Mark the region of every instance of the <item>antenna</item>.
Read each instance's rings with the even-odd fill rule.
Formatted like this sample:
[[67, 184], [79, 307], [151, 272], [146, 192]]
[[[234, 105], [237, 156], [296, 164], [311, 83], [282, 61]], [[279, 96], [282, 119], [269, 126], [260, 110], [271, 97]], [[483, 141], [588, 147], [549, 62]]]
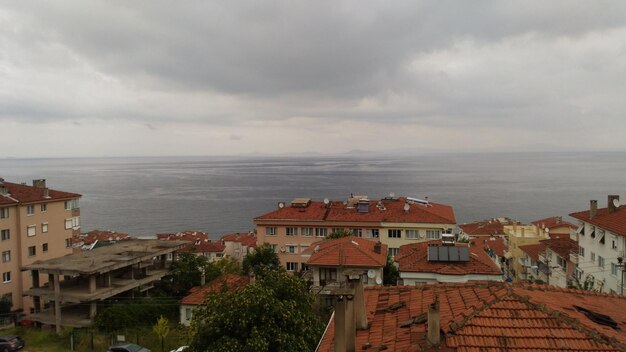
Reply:
[[324, 198], [323, 202], [324, 202], [325, 205], [328, 205], [330, 201], [328, 198]]
[[395, 197], [395, 193], [394, 192], [390, 192], [389, 195], [390, 198], [394, 198]]

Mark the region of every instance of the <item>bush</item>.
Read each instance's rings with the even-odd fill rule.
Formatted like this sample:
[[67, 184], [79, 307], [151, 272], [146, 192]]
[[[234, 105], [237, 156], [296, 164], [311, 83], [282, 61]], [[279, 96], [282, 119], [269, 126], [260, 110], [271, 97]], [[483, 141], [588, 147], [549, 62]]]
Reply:
[[177, 302], [170, 299], [157, 298], [153, 299], [140, 299], [127, 303], [118, 303], [102, 310], [98, 313], [94, 321], [95, 326], [99, 329], [106, 332], [112, 332], [143, 327], [151, 327], [160, 316], [175, 317], [177, 310]]

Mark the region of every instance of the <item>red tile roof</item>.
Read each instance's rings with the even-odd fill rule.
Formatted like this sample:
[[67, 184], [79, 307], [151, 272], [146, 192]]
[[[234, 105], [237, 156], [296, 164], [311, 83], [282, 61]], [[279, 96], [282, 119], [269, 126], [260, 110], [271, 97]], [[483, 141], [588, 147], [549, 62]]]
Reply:
[[[564, 289], [543, 285], [511, 284], [495, 282], [473, 282], [465, 284], [442, 284], [415, 286], [365, 287], [365, 298], [369, 329], [356, 331], [356, 349], [360, 351], [365, 344], [370, 344], [372, 350], [403, 351], [518, 351], [626, 351], [626, 335], [622, 334], [626, 326], [626, 297], [603, 294], [587, 291]], [[435, 296], [440, 300], [440, 328], [443, 333], [441, 346], [428, 348], [426, 341], [427, 322], [416, 320], [419, 316], [426, 313]], [[575, 305], [591, 311], [609, 316], [617, 325], [618, 331], [593, 321], [583, 312], [576, 309]], [[320, 343], [319, 352], [333, 352], [334, 318]], [[397, 309], [391, 309], [395, 303]]]
[[568, 214], [577, 219], [602, 228], [622, 236], [626, 236], [626, 205], [622, 205], [612, 213], [606, 208], [597, 209], [596, 215], [591, 219], [589, 210]]
[[460, 225], [459, 226], [465, 234], [472, 236], [490, 236], [505, 235], [504, 230], [504, 226], [509, 225], [513, 225], [519, 223], [509, 218], [497, 218], [495, 219], [491, 219], [473, 222]]
[[[501, 275], [501, 271], [485, 251], [481, 248], [474, 246], [469, 248], [470, 254], [470, 260], [466, 262], [452, 262], [428, 261], [428, 247], [432, 245], [440, 245], [440, 240], [431, 241], [409, 244], [401, 246], [395, 260], [398, 264], [398, 268], [400, 272], [434, 273], [448, 275], [467, 275], [472, 274]], [[467, 246], [467, 244], [456, 243], [457, 247]]]
[[503, 257], [508, 250], [508, 247], [505, 241], [502, 237], [494, 237], [484, 238], [486, 237], [474, 238], [470, 237], [470, 243], [473, 242], [473, 246], [482, 248], [491, 249], [496, 256]]
[[221, 240], [223, 241], [227, 241], [236, 242], [249, 247], [256, 248], [257, 236], [253, 233], [232, 233], [234, 234], [229, 234], [222, 236]]
[[546, 228], [551, 229], [559, 227], [568, 227], [572, 229], [576, 229], [578, 227], [573, 224], [569, 222], [565, 221], [562, 220], [562, 217], [558, 216], [553, 216], [555, 217], [550, 217], [543, 219], [533, 221], [532, 224], [540, 228]]
[[96, 241], [114, 241], [125, 240], [130, 239], [129, 235], [125, 233], [119, 233], [112, 231], [93, 230], [85, 234], [82, 234], [78, 237], [71, 238], [73, 243], [78, 243], [82, 242], [83, 244], [87, 245], [91, 244]]
[[563, 258], [569, 261], [569, 253], [578, 253], [579, 249], [578, 242], [573, 240], [568, 237], [558, 237], [539, 241], [540, 242]]
[[373, 200], [368, 201], [369, 207], [369, 212], [358, 212], [356, 206], [348, 208], [342, 201], [331, 201], [328, 207], [321, 201], [313, 201], [306, 207], [300, 207], [288, 206], [257, 217], [254, 221], [265, 220], [308, 221], [352, 222], [369, 222], [374, 223], [387, 222], [410, 223], [431, 223], [452, 224], [456, 223], [454, 212], [451, 206], [430, 202], [426, 205], [417, 203], [410, 204], [408, 212], [404, 212], [404, 205], [407, 200], [404, 196], [396, 199], [383, 199], [379, 201]]
[[190, 241], [190, 244], [185, 247], [181, 252], [210, 253], [214, 252], [219, 253], [224, 251], [225, 245], [220, 241], [212, 241], [208, 239], [209, 235], [207, 233], [200, 231], [194, 231], [189, 230], [172, 234], [157, 234], [157, 239], [164, 240], [177, 240]]
[[544, 252], [546, 248], [546, 244], [539, 242], [541, 243], [535, 244], [525, 245], [519, 246], [519, 249], [523, 251], [525, 253], [531, 258], [536, 261], [539, 261], [539, 255]]
[[226, 284], [227, 289], [231, 291], [240, 289], [249, 284], [249, 277], [232, 274], [226, 274], [215, 279], [206, 285], [201, 287], [195, 287], [191, 289], [190, 294], [184, 297], [181, 301], [181, 305], [199, 305], [203, 303], [206, 296], [210, 293], [216, 293], [221, 291]]
[[66, 192], [48, 189], [48, 197], [44, 197], [44, 188], [39, 188], [27, 185], [13, 183], [4, 181], [2, 182], [8, 191], [8, 195], [0, 195], [0, 205], [13, 205], [18, 203], [24, 203], [45, 202], [61, 200], [72, 199], [81, 197], [80, 194]]
[[353, 236], [348, 236], [343, 238], [323, 240], [314, 243], [303, 252], [304, 255], [310, 254], [310, 258], [306, 261], [308, 265], [321, 266], [341, 266], [364, 267], [381, 267], [386, 264], [387, 250], [387, 245], [381, 244], [379, 253], [375, 252], [375, 247], [378, 242]]

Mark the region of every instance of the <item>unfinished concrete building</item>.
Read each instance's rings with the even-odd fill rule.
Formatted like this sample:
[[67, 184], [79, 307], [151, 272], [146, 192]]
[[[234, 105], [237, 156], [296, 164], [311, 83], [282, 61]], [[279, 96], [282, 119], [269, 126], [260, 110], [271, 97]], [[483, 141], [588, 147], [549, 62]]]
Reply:
[[[36, 262], [22, 268], [31, 271], [33, 280], [32, 288], [24, 293], [33, 297], [35, 311], [28, 319], [44, 324], [54, 325], [59, 332], [61, 326], [80, 327], [89, 326], [96, 314], [98, 302], [119, 295], [133, 296], [148, 291], [155, 281], [159, 280], [168, 273], [168, 254], [174, 254], [189, 243], [185, 241], [140, 240], [136, 239], [118, 243], [108, 246], [49, 260]], [[39, 286], [39, 274], [47, 274], [49, 279], [45, 285]]]

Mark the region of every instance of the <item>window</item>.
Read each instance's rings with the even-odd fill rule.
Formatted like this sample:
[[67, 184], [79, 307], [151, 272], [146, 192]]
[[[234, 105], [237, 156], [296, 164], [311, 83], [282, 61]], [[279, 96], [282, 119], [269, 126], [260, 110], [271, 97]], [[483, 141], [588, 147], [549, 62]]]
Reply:
[[319, 271], [320, 281], [320, 285], [325, 285], [330, 282], [335, 282], [337, 279], [337, 270], [334, 268], [320, 268]]
[[391, 238], [401, 238], [401, 230], [397, 229], [389, 229], [388, 232], [388, 237]]
[[10, 251], [3, 251], [2, 254], [2, 262], [10, 262], [11, 258], [11, 254]]
[[325, 237], [327, 234], [327, 229], [325, 228], [316, 228], [315, 231], [317, 237]]
[[266, 235], [269, 236], [275, 236], [277, 235], [277, 231], [276, 227], [266, 227]]
[[293, 245], [287, 245], [286, 248], [286, 252], [289, 253], [297, 253], [297, 246]]
[[292, 272], [297, 271], [298, 265], [298, 263], [296, 262], [288, 262], [287, 261], [286, 266], [287, 271], [291, 271]]
[[366, 229], [366, 238], [379, 238], [379, 229]]
[[9, 217], [9, 208], [0, 208], [0, 219], [4, 219]]
[[187, 320], [191, 320], [192, 318], [192, 309], [190, 308], [185, 308], [185, 316]]
[[388, 255], [394, 257], [398, 254], [399, 250], [399, 248], [394, 248], [390, 247], [389, 249], [388, 247]]
[[71, 210], [78, 209], [79, 207], [79, 200], [77, 199], [71, 199], [73, 200], [69, 200], [65, 201], [65, 209], [67, 210]]
[[42, 223], [41, 227], [42, 233], [47, 233], [48, 231], [48, 223], [46, 222], [47, 223]]
[[301, 232], [302, 236], [313, 236], [313, 228], [301, 228]]
[[40, 207], [41, 212], [46, 212], [47, 210], [47, 203], [42, 203], [41, 202]]
[[617, 243], [616, 239], [612, 239], [612, 243], [611, 247], [613, 250], [617, 250]]
[[271, 247], [274, 253], [277, 253], [278, 247], [276, 244], [270, 244]]
[[34, 205], [27, 205], [27, 215], [33, 215], [35, 211], [34, 209], [35, 209]]
[[604, 269], [605, 263], [605, 258], [601, 256], [598, 255], [598, 267]]
[[590, 230], [590, 236], [591, 238], [595, 238], [595, 227], [591, 227]]
[[616, 263], [611, 263], [611, 275], [617, 276], [617, 267]]
[[352, 233], [353, 235], [358, 237], [362, 237], [362, 229], [358, 228], [354, 228], [353, 230], [352, 228]]
[[594, 252], [591, 252], [591, 261], [595, 262], [596, 256]]
[[4, 272], [3, 275], [3, 282], [6, 283], [11, 282], [11, 273], [10, 271], [8, 272]]
[[28, 247], [28, 256], [35, 256], [36, 254], [36, 246], [32, 246]]
[[302, 266], [302, 271], [309, 271], [310, 269], [309, 265], [303, 263]]
[[287, 227], [286, 230], [286, 235], [289, 236], [297, 236], [298, 234], [298, 228], [294, 227]]
[[48, 243], [44, 243], [43, 245], [42, 243], [42, 250], [43, 252], [47, 252], [48, 250]]
[[80, 218], [78, 217], [72, 217], [74, 218], [69, 218], [65, 220], [65, 229], [75, 229], [79, 227], [80, 227]]
[[584, 259], [585, 255], [585, 248], [583, 247], [579, 247], [579, 256], [583, 257]]
[[409, 239], [418, 239], [419, 237], [419, 232], [417, 229], [414, 229], [410, 230], [406, 230], [406, 238]]
[[5, 229], [1, 230], [1, 240], [4, 241], [9, 240], [10, 238], [10, 230], [8, 229]]
[[67, 248], [71, 247], [72, 243], [71, 242], [71, 238], [67, 238], [66, 240], [65, 238], [65, 247]]
[[27, 227], [27, 236], [31, 237], [36, 235], [36, 226], [34, 225], [30, 225], [28, 226]]
[[340, 233], [343, 233], [344, 231], [344, 229], [342, 228], [332, 228], [331, 234], [332, 233], [336, 234]]
[[426, 233], [426, 238], [429, 239], [440, 239], [441, 235], [441, 231], [439, 230], [427, 230]]

